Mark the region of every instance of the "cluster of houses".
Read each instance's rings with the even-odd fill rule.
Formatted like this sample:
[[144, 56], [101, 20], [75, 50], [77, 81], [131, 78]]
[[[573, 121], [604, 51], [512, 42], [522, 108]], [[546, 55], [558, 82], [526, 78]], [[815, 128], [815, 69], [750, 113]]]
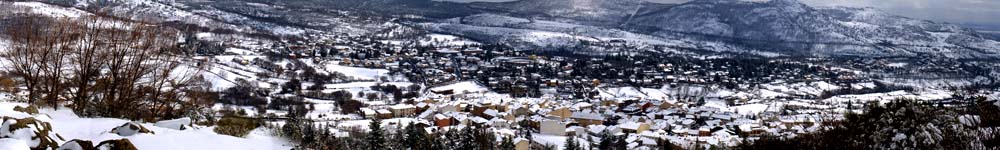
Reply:
[[[683, 84], [705, 84], [726, 85], [730, 88], [736, 88], [743, 84], [754, 83], [765, 83], [781, 80], [808, 81], [824, 81], [835, 83], [839, 81], [854, 82], [862, 77], [851, 71], [830, 68], [825, 65], [812, 65], [816, 63], [830, 60], [799, 60], [785, 59], [763, 60], [748, 58], [695, 58], [655, 53], [639, 55], [626, 52], [583, 57], [536, 54], [526, 50], [519, 50], [503, 46], [457, 45], [422, 46], [396, 43], [374, 42], [363, 39], [350, 39], [335, 38], [328, 40], [318, 40], [306, 42], [278, 43], [270, 50], [296, 58], [310, 58], [336, 62], [340, 65], [358, 67], [387, 69], [394, 73], [406, 76], [413, 82], [431, 86], [471, 80], [478, 81], [497, 93], [508, 93], [516, 97], [537, 97], [543, 94], [542, 88], [557, 88], [555, 95], [566, 98], [595, 98], [592, 88], [600, 86], [629, 86], [657, 88], [664, 85]], [[232, 60], [244, 64], [258, 64], [257, 60]], [[272, 65], [264, 65], [268, 68], [277, 68]]]
[[[431, 131], [472, 126], [492, 128], [499, 133], [514, 137], [519, 149], [527, 149], [539, 141], [509, 131], [527, 129], [537, 134], [595, 139], [608, 135], [626, 137], [629, 149], [654, 148], [661, 139], [685, 146], [735, 144], [746, 138], [768, 135], [792, 135], [816, 130], [822, 121], [831, 118], [820, 113], [785, 113], [787, 108], [767, 105], [753, 112], [741, 112], [728, 106], [706, 105], [691, 98], [669, 97], [604, 97], [596, 89], [610, 87], [638, 87], [657, 88], [667, 85], [737, 85], [766, 82], [770, 80], [789, 79], [816, 81], [859, 78], [852, 72], [793, 62], [755, 62], [768, 64], [779, 69], [764, 73], [750, 73], [738, 71], [761, 69], [739, 64], [739, 60], [683, 59], [664, 59], [659, 56], [638, 56], [574, 57], [533, 55], [525, 51], [468, 46], [412, 47], [345, 41], [336, 41], [331, 44], [300, 43], [276, 48], [296, 52], [289, 55], [336, 62], [340, 65], [358, 67], [387, 69], [393, 73], [403, 75], [416, 84], [431, 86], [440, 86], [462, 81], [473, 81], [491, 90], [478, 92], [460, 92], [453, 90], [427, 91], [425, 95], [399, 103], [369, 103], [354, 116], [332, 121], [380, 119], [385, 120], [410, 120]], [[259, 60], [234, 60], [234, 64], [257, 65], [268, 70], [283, 67]], [[337, 126], [346, 129], [362, 125], [356, 124]], [[712, 101], [721, 101], [722, 97], [711, 97]], [[743, 100], [738, 105], [751, 104]]]
[[[694, 102], [664, 99], [624, 98], [616, 98], [570, 101], [541, 98], [512, 98], [501, 95], [485, 93], [465, 93], [461, 94], [435, 94], [406, 103], [389, 105], [363, 107], [359, 115], [365, 119], [410, 119], [431, 131], [472, 126], [492, 128], [496, 131], [527, 129], [541, 135], [577, 137], [583, 139], [598, 139], [605, 134], [626, 137], [630, 149], [657, 147], [657, 140], [666, 140], [678, 144], [691, 146], [702, 145], [736, 144], [744, 138], [751, 138], [767, 134], [774, 135], [792, 135], [816, 130], [824, 116], [808, 114], [780, 115], [778, 108], [764, 108], [772, 111], [753, 114], [742, 114], [729, 110], [706, 106], [694, 106]], [[529, 143], [538, 141], [524, 139], [523, 135], [512, 134], [508, 136], [518, 137]]]

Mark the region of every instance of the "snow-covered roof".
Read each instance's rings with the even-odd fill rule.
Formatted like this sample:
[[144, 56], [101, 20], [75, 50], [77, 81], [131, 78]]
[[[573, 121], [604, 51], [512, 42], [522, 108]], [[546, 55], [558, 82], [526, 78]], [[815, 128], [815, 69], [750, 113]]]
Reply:
[[389, 106], [390, 109], [400, 110], [405, 109], [412, 109], [417, 108], [413, 105], [407, 104], [399, 104], [395, 105]]
[[578, 119], [598, 120], [604, 120], [604, 117], [600, 114], [595, 113], [579, 112], [573, 112], [571, 118]]
[[619, 126], [620, 128], [633, 130], [637, 130], [642, 124], [643, 123], [631, 122], [626, 122], [628, 123], [620, 124]]
[[361, 108], [360, 111], [365, 115], [374, 115], [376, 113], [375, 110], [368, 108]]
[[499, 113], [500, 112], [494, 109], [488, 109], [483, 112], [483, 113], [490, 116], [498, 116]]

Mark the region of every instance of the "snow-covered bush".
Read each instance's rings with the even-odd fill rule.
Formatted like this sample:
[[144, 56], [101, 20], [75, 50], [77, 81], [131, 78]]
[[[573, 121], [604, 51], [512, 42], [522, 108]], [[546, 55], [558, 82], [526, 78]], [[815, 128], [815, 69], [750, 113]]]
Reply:
[[26, 141], [28, 145], [33, 149], [46, 149], [59, 147], [58, 143], [63, 140], [59, 135], [51, 131], [52, 127], [48, 122], [40, 121], [34, 118], [25, 118], [19, 119], [3, 116], [3, 122], [0, 126], [0, 138], [11, 138]]
[[236, 117], [228, 116], [224, 117], [217, 122], [216, 127], [213, 131], [220, 134], [231, 135], [231, 136], [242, 137], [246, 135], [258, 127], [263, 123], [259, 120], [248, 118]]
[[29, 114], [38, 114], [38, 108], [36, 106], [30, 105], [31, 106], [23, 107], [19, 106], [15, 106], [13, 109], [14, 111], [23, 112]]

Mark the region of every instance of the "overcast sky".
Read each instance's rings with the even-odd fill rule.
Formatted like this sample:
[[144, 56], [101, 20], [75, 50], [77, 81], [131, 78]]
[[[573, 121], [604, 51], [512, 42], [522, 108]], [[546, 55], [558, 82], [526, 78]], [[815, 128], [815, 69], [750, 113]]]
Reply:
[[[967, 23], [1000, 25], [1000, 0], [800, 0], [805, 3], [815, 6], [841, 6], [864, 7], [874, 7], [895, 14], [915, 18], [943, 22], [947, 22], [963, 24]], [[689, 1], [690, 0], [646, 0], [651, 2], [672, 3], [677, 3]], [[469, 2], [473, 1], [517, 1], [515, 0], [441, 0], [445, 1]]]

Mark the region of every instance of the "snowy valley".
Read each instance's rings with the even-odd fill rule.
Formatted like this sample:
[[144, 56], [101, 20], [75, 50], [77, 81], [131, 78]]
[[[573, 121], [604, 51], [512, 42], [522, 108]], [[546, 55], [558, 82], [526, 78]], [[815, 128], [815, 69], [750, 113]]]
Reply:
[[0, 149], [22, 150], [159, 149], [215, 150], [226, 149], [370, 149], [374, 150], [491, 149], [604, 149], [998, 149], [1000, 124], [1000, 41], [992, 34], [960, 26], [893, 15], [874, 8], [814, 7], [795, 0], [697, 0], [673, 5], [636, 0], [531, 0], [461, 3], [424, 0], [338, 0], [266, 1], [244, 0], [211, 1], [187, 0], [43, 0], [39, 1], [0, 1], [0, 117]]

